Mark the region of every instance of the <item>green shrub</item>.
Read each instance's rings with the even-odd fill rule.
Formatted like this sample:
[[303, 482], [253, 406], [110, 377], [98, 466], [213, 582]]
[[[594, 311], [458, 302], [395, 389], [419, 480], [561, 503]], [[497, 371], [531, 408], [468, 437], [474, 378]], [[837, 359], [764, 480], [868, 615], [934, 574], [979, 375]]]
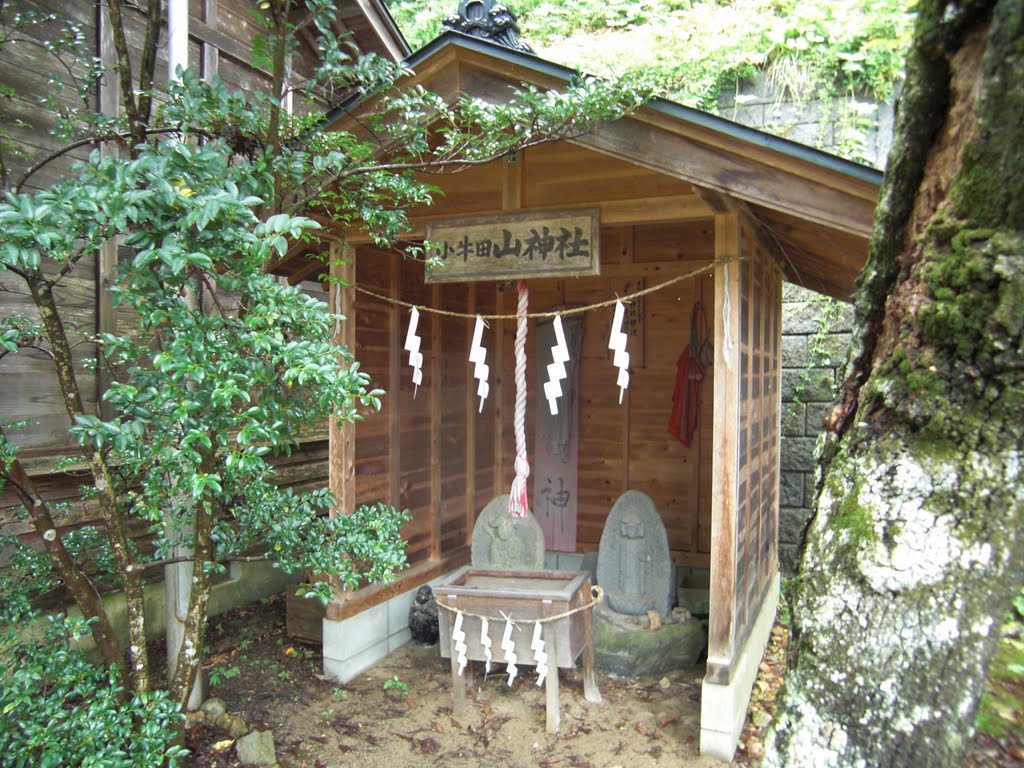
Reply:
[[91, 663], [82, 651], [73, 647], [76, 640], [89, 632], [85, 621], [58, 616], [50, 618], [40, 643], [29, 641], [9, 623], [0, 630], [0, 664], [6, 675], [0, 685], [0, 762], [12, 768], [143, 768], [182, 765], [179, 759], [187, 751], [171, 744], [182, 716], [164, 691], [126, 697], [116, 668], [110, 669]]

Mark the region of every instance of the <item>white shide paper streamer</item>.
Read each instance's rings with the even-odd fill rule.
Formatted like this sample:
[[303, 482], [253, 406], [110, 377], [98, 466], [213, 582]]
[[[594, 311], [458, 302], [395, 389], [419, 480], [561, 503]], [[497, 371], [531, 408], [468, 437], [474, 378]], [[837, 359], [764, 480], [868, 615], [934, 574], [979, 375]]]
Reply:
[[629, 373], [628, 369], [630, 357], [626, 350], [627, 336], [622, 330], [625, 307], [621, 301], [616, 301], [608, 347], [614, 351], [613, 364], [619, 368], [617, 383], [620, 389], [619, 398], [619, 404], [621, 404], [625, 390], [629, 384]]
[[411, 313], [408, 330], [404, 346], [404, 349], [409, 352], [409, 364], [413, 369], [412, 379], [414, 386], [414, 399], [418, 391], [418, 387], [422, 382], [422, 368], [424, 360], [424, 356], [420, 350], [421, 340], [417, 333], [417, 328], [419, 317], [419, 313], [417, 308], [413, 307]]
[[491, 668], [492, 656], [491, 646], [492, 642], [489, 636], [489, 624], [487, 618], [481, 618], [481, 630], [480, 641], [484, 651], [485, 659], [485, 674], [489, 674]]
[[482, 412], [484, 402], [489, 392], [488, 378], [489, 374], [489, 367], [485, 362], [486, 350], [482, 345], [482, 335], [485, 324], [481, 316], [477, 315], [475, 323], [474, 331], [469, 358], [470, 362], [474, 363], [474, 376], [479, 382], [477, 394], [480, 398], [479, 412]]
[[558, 415], [557, 398], [563, 394], [561, 381], [567, 378], [567, 372], [565, 364], [570, 358], [560, 316], [556, 314], [553, 323], [556, 341], [551, 349], [553, 362], [547, 365], [548, 380], [544, 385], [544, 391], [547, 398], [551, 415]]
[[457, 610], [452, 634], [452, 638], [457, 655], [458, 669], [459, 676], [461, 676], [468, 661], [466, 654], [467, 648], [465, 641], [466, 636], [462, 629], [463, 619], [463, 613]]
[[517, 656], [514, 650], [514, 643], [511, 638], [512, 631], [514, 626], [510, 618], [506, 619], [501, 647], [505, 652], [505, 660], [507, 663], [508, 685], [511, 686], [518, 672], [516, 666]]
[[537, 676], [538, 674], [537, 685], [542, 686], [548, 673], [548, 654], [544, 651], [545, 643], [542, 637], [542, 624], [536, 621], [531, 646], [534, 654]]

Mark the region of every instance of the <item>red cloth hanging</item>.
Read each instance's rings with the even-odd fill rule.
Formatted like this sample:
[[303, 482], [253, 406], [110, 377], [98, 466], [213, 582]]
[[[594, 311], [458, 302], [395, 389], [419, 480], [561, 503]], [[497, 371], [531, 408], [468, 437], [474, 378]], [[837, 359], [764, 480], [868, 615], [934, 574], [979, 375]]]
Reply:
[[700, 381], [704, 378], [705, 369], [699, 359], [691, 356], [691, 348], [689, 343], [683, 350], [677, 361], [677, 370], [672, 400], [672, 409], [668, 426], [668, 432], [678, 439], [683, 445], [689, 447], [698, 422]]
[[676, 437], [683, 445], [689, 447], [697, 426], [700, 406], [700, 384], [713, 360], [713, 350], [710, 340], [710, 328], [703, 304], [698, 300], [691, 309], [690, 326], [690, 342], [683, 350], [677, 361], [677, 372], [673, 395], [673, 404], [668, 427], [669, 433]]

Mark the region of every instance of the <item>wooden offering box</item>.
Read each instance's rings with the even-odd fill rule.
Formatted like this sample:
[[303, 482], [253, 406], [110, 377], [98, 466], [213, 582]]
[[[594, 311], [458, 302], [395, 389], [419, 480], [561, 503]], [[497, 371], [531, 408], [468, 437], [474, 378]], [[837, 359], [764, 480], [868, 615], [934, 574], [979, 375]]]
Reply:
[[457, 716], [465, 710], [465, 688], [468, 677], [472, 683], [470, 665], [460, 677], [451, 635], [457, 609], [462, 611], [467, 657], [470, 661], [485, 661], [484, 647], [481, 643], [481, 616], [488, 618], [488, 636], [491, 641], [492, 671], [503, 671], [505, 653], [501, 646], [505, 625], [505, 616], [510, 617], [515, 625], [511, 635], [520, 675], [530, 675], [534, 671], [520, 667], [536, 664], [536, 660], [531, 645], [536, 621], [566, 613], [570, 615], [542, 623], [542, 635], [548, 657], [547, 696], [547, 731], [556, 733], [559, 726], [558, 695], [558, 668], [571, 668], [581, 655], [584, 674], [584, 694], [587, 701], [601, 702], [594, 674], [591, 605], [592, 600], [590, 574], [585, 572], [485, 569], [468, 566], [460, 569], [434, 590], [439, 607], [440, 648], [442, 657], [451, 659], [454, 705]]

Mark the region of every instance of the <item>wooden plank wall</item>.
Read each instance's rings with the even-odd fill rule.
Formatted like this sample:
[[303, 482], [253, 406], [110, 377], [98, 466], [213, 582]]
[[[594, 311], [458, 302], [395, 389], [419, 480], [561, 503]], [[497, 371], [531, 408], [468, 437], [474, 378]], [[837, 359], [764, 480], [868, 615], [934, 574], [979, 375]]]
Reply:
[[713, 465], [715, 528], [711, 567], [712, 586], [707, 679], [720, 684], [729, 683], [735, 653], [746, 641], [777, 567], [777, 543], [779, 504], [781, 333], [781, 268], [752, 218], [743, 211], [726, 210], [716, 215], [716, 256], [729, 261], [716, 269], [718, 280], [714, 314], [716, 353], [715, 388], [717, 432]]
[[[30, 472], [36, 476], [45, 495], [52, 500], [76, 501], [79, 484], [86, 479], [79, 472], [53, 472], [55, 460], [76, 449], [67, 433], [68, 421], [48, 357], [28, 350], [5, 358], [0, 365], [4, 395], [0, 400], [0, 420], [32, 420], [33, 426], [9, 434], [19, 445]], [[218, 75], [228, 88], [248, 92], [269, 86], [269, 77], [249, 62], [251, 39], [257, 31], [248, 0], [191, 0], [189, 62], [207, 78]], [[5, 126], [25, 156], [5, 156], [10, 179], [15, 180], [30, 166], [63, 143], [49, 134], [56, 117], [39, 103], [47, 88], [47, 75], [57, 67], [36, 45], [23, 43], [0, 46], [0, 79], [17, 92], [3, 104]], [[95, 356], [95, 346], [86, 342], [98, 329], [130, 333], [136, 324], [131, 311], [111, 308], [108, 298], [95, 286], [110, 278], [113, 256], [98, 265], [92, 257], [83, 259], [56, 291], [66, 309], [80, 384], [87, 407], [96, 408], [104, 384], [84, 368], [83, 358]], [[91, 0], [21, 0], [17, 10], [58, 17], [31, 30], [39, 41], [56, 35], [64, 20], [77, 22], [88, 45], [100, 56], [104, 56], [99, 31], [101, 3]], [[308, 489], [326, 484], [326, 431], [311, 435], [301, 450], [279, 464], [281, 483], [297, 489]], [[0, 271], [0, 313], [34, 315], [34, 308], [14, 276]], [[86, 159], [92, 147], [84, 147], [51, 164], [30, 178], [26, 191], [50, 186], [70, 170], [72, 164]], [[0, 492], [0, 527], [25, 535], [31, 528], [18, 520], [18, 504], [10, 491]], [[125, 13], [127, 42], [136, 62], [142, 43], [144, 16], [130, 7]], [[93, 510], [82, 504], [62, 522], [69, 527], [89, 520]], [[57, 100], [61, 106], [80, 106], [72, 88], [65, 88]], [[166, 51], [159, 50], [155, 77], [159, 81], [167, 77]], [[308, 72], [309, 66], [302, 57], [293, 62], [298, 77]], [[297, 98], [293, 106], [298, 112], [311, 107]], [[96, 98], [90, 97], [89, 108], [97, 108]]]
[[[494, 495], [507, 493], [514, 473], [514, 320], [492, 321], [483, 338], [491, 371], [491, 393], [481, 413], [468, 357], [472, 320], [421, 313], [419, 327], [423, 356], [423, 383], [415, 397], [404, 344], [410, 311], [359, 292], [356, 301], [356, 354], [363, 367], [387, 393], [382, 411], [356, 427], [356, 503], [384, 500], [412, 511], [413, 519], [404, 530], [411, 567], [450, 557], [469, 545], [474, 517]], [[640, 336], [631, 339], [631, 384], [621, 406], [607, 344], [612, 307], [586, 313], [581, 366], [578, 549], [597, 549], [604, 523], [617, 497], [630, 487], [652, 496], [666, 525], [674, 558], [680, 563], [706, 565], [710, 548], [710, 451], [714, 426], [711, 371], [703, 386], [699, 427], [693, 446], [686, 448], [667, 433], [677, 358], [690, 337], [689, 320], [693, 302], [701, 299], [712, 313], [712, 277], [708, 273], [644, 297]], [[596, 303], [636, 289], [642, 280], [649, 286], [690, 271], [712, 259], [711, 223], [704, 222], [639, 228], [619, 227], [602, 230], [602, 276], [530, 282], [530, 312]], [[459, 312], [513, 313], [517, 300], [514, 284], [424, 285], [422, 265], [364, 245], [357, 256], [357, 285], [408, 303]], [[532, 453], [537, 402], [535, 344], [531, 333], [527, 349], [528, 368], [527, 449]]]
[[735, 573], [733, 605], [735, 647], [741, 647], [756, 617], [766, 590], [777, 567], [777, 547], [779, 466], [781, 345], [781, 270], [747, 218], [741, 218], [739, 230], [740, 250], [744, 258], [739, 267], [740, 315], [740, 395], [737, 469], [738, 499], [735, 526]]

